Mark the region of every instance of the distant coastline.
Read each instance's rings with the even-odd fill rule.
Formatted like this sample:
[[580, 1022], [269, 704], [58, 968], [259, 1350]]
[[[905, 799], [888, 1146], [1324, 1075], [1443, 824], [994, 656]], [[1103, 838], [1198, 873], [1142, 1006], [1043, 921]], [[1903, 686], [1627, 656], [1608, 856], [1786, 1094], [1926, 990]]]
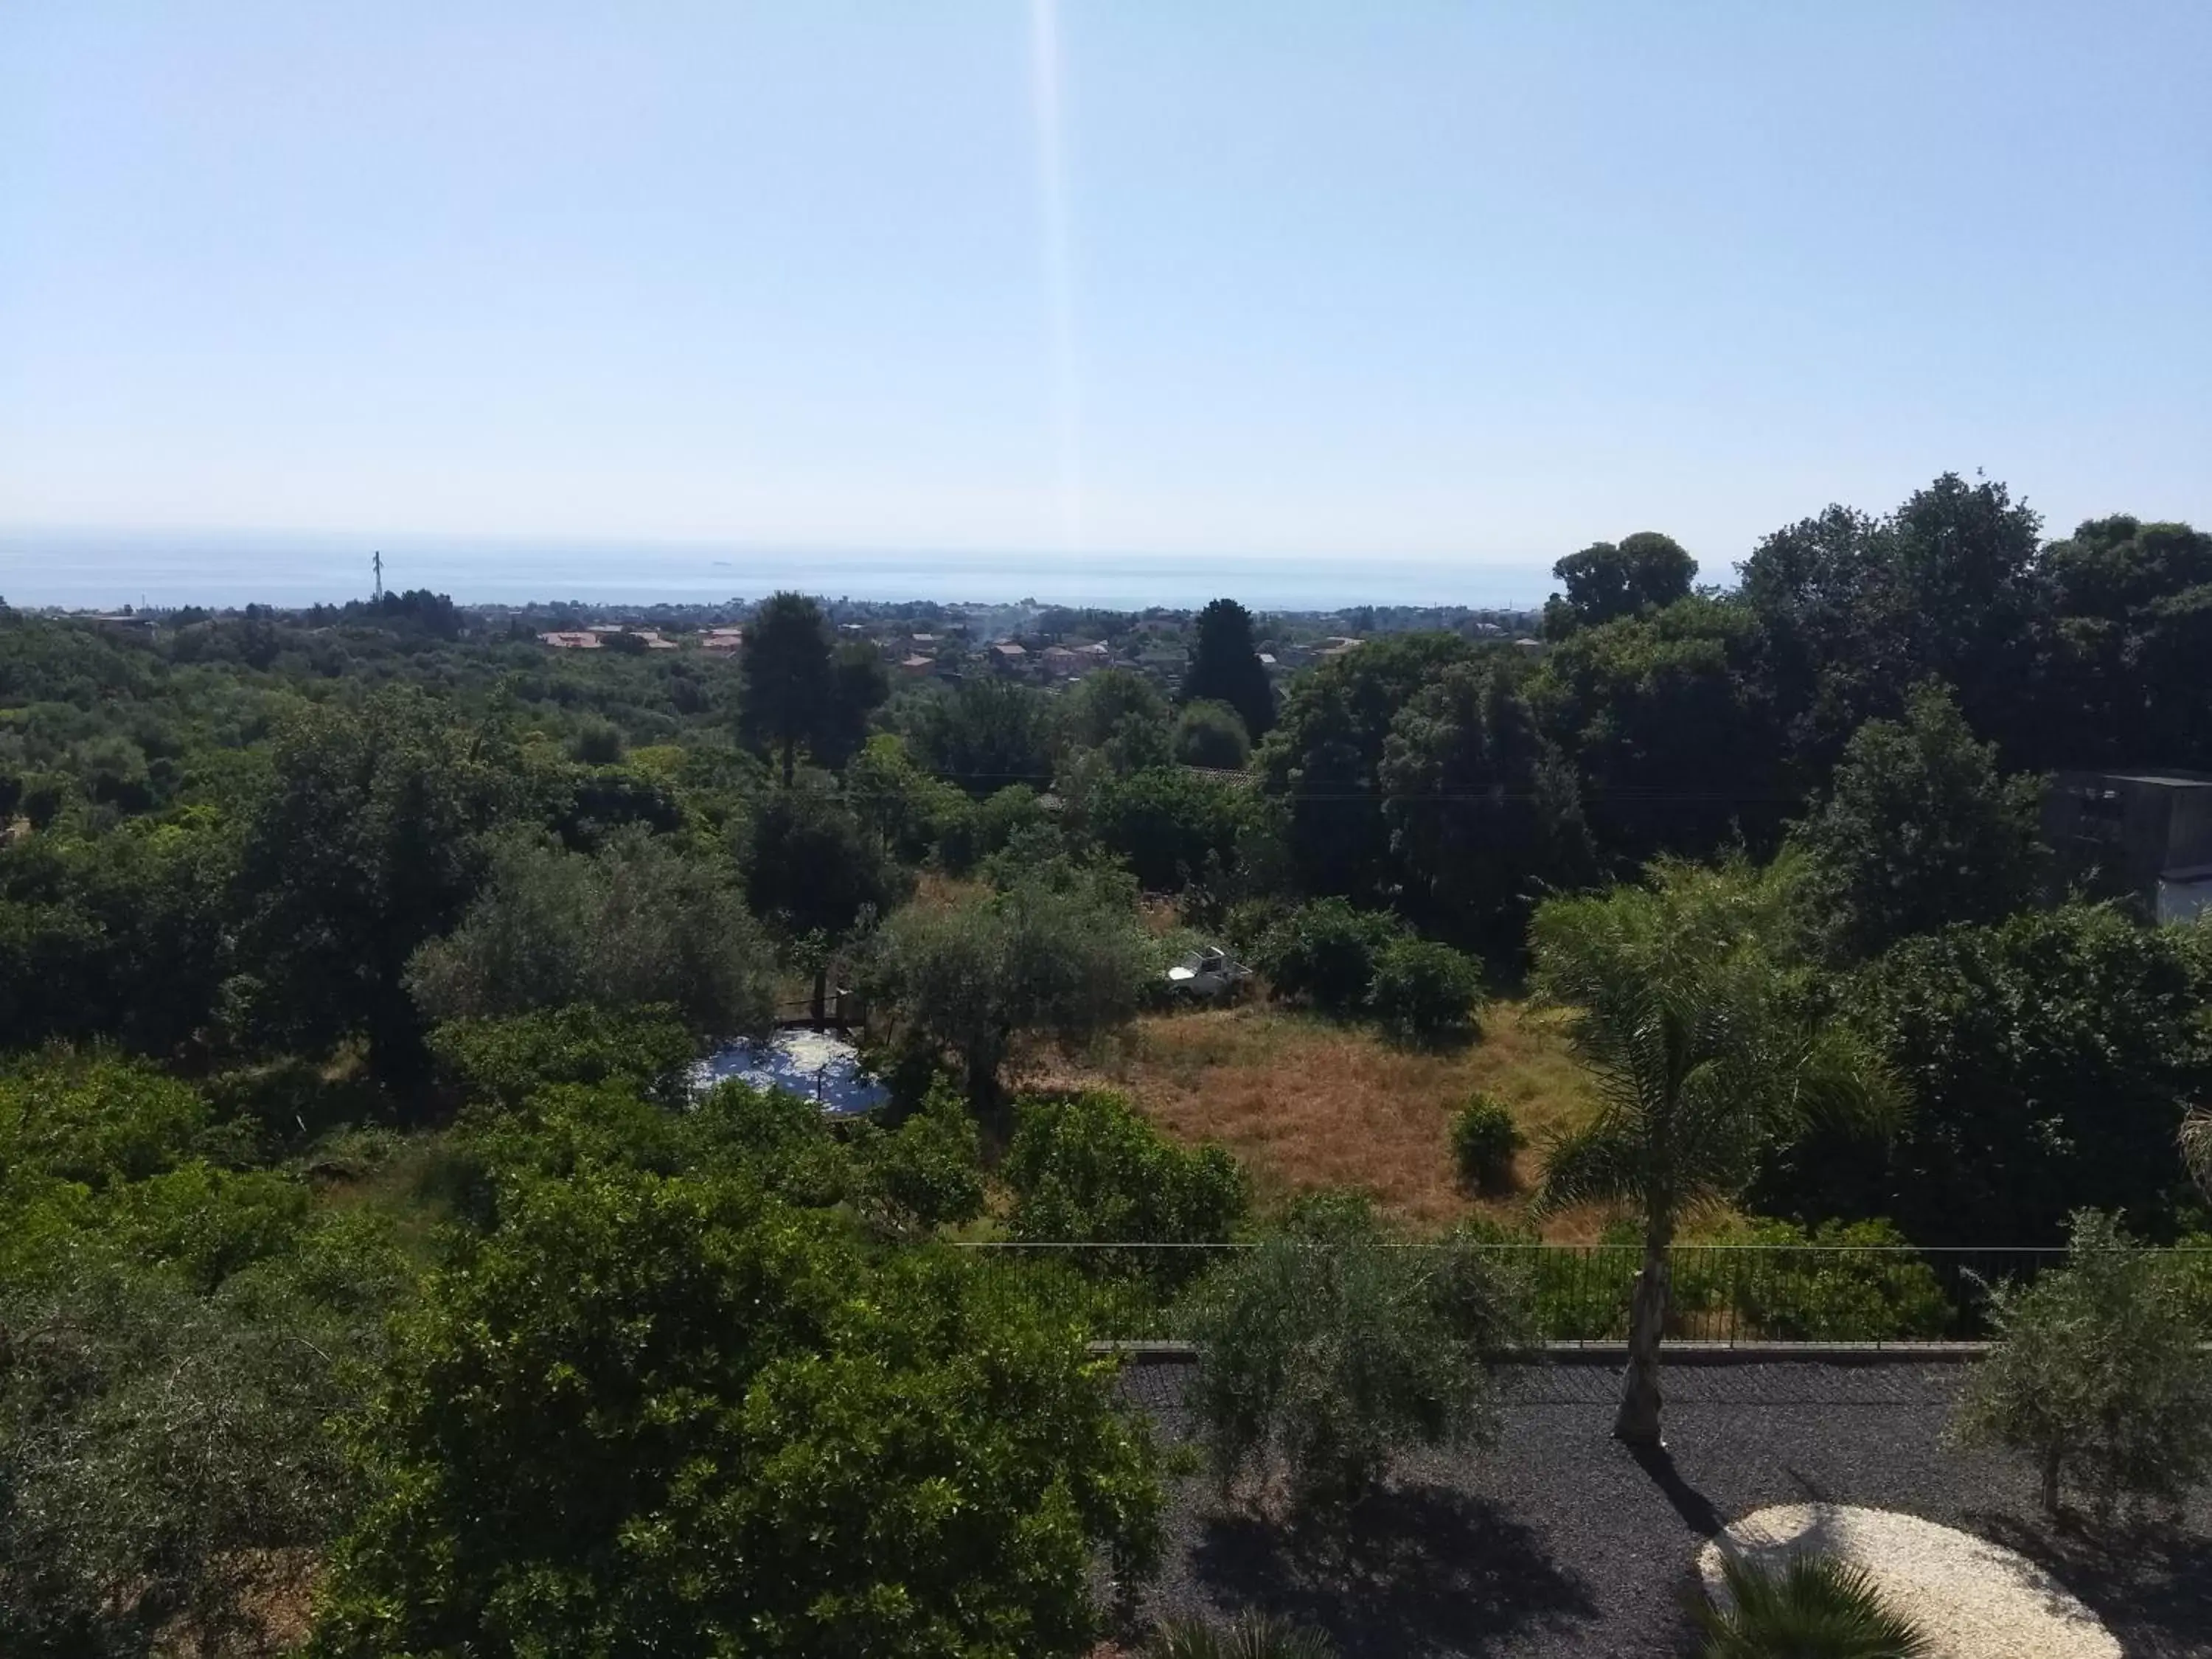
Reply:
[[831, 598], [1005, 604], [1022, 599], [1129, 610], [1156, 606], [1188, 608], [1226, 593], [1261, 610], [1328, 610], [1360, 604], [1522, 608], [1538, 606], [1554, 586], [1546, 563], [1368, 557], [1183, 557], [1167, 555], [751, 549], [715, 544], [527, 542], [487, 538], [0, 528], [0, 597], [15, 606], [82, 609], [337, 603], [369, 592], [371, 552], [383, 551], [387, 588], [430, 588], [464, 604], [517, 604], [564, 600], [612, 605], [750, 600], [787, 587]]

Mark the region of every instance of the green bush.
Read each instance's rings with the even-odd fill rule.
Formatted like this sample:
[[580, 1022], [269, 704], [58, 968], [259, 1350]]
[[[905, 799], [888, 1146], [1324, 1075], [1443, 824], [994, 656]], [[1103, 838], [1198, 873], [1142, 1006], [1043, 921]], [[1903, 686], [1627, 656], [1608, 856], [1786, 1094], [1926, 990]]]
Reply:
[[1242, 770], [1249, 760], [1252, 742], [1242, 718], [1225, 702], [1200, 699], [1184, 707], [1176, 720], [1173, 735], [1173, 751], [1176, 761], [1182, 765], [1219, 770]]
[[674, 1009], [662, 1005], [622, 1012], [575, 1005], [501, 1018], [456, 1020], [434, 1027], [428, 1042], [434, 1053], [472, 1097], [508, 1109], [519, 1107], [535, 1091], [555, 1084], [623, 1083], [666, 1105], [680, 1103], [686, 1093], [696, 1047]]
[[2185, 1290], [2166, 1261], [2129, 1238], [2112, 1217], [2084, 1210], [2074, 1217], [2066, 1265], [2022, 1287], [1996, 1287], [1990, 1296], [2001, 1342], [1967, 1379], [1953, 1429], [1963, 1444], [2002, 1444], [2033, 1455], [2039, 1468], [2042, 1505], [2055, 1513], [2068, 1483], [2084, 1492], [2100, 1516], [2109, 1516], [2123, 1497], [2180, 1506], [2190, 1489], [2212, 1474], [2212, 1367], [2187, 1316]]
[[1297, 1505], [1330, 1515], [1371, 1489], [1403, 1446], [1486, 1443], [1496, 1430], [1494, 1393], [1486, 1363], [1520, 1341], [1524, 1328], [1519, 1286], [1480, 1236], [1461, 1235], [1432, 1250], [1394, 1248], [1365, 1200], [1337, 1196], [1303, 1205], [1285, 1228], [1219, 1268], [1195, 1291], [1185, 1324], [1201, 1356], [1189, 1399], [1224, 1498], [1248, 1476], [1264, 1492], [1279, 1470]]
[[[1243, 1172], [1230, 1155], [1216, 1146], [1185, 1150], [1159, 1133], [1117, 1093], [1096, 1090], [1066, 1097], [1030, 1097], [1016, 1102], [1014, 1136], [999, 1172], [1015, 1194], [1008, 1226], [1020, 1241], [1096, 1244], [1204, 1244], [1226, 1242], [1246, 1209], [1248, 1188]], [[1205, 1266], [1206, 1251], [1088, 1250], [1071, 1253], [1086, 1270], [1122, 1273], [1142, 1271], [1160, 1282], [1181, 1282]]]
[[1369, 1006], [1388, 1033], [1401, 1042], [1414, 1046], [1440, 1047], [1468, 1042], [1480, 1035], [1479, 1015], [1482, 994], [1480, 971], [1472, 958], [1444, 944], [1407, 937], [1391, 941], [1378, 955], [1368, 995]]
[[1735, 1262], [1729, 1294], [1736, 1316], [1759, 1334], [1771, 1339], [1860, 1341], [1937, 1338], [1950, 1328], [1954, 1312], [1933, 1270], [1890, 1222], [1879, 1218], [1856, 1223], [1825, 1222], [1809, 1232], [1783, 1221], [1754, 1220], [1727, 1241], [1751, 1245], [1811, 1248], [1747, 1250]]
[[940, 1078], [920, 1107], [893, 1131], [865, 1127], [858, 1142], [863, 1190], [867, 1202], [896, 1233], [926, 1232], [939, 1225], [964, 1224], [983, 1213], [985, 1193], [980, 1162], [980, 1137], [976, 1123], [951, 1083]]
[[197, 1091], [147, 1065], [96, 1051], [82, 1054], [57, 1050], [17, 1061], [0, 1073], [0, 1179], [34, 1176], [79, 1183], [98, 1190], [115, 1182], [142, 1180], [174, 1167], [196, 1148], [208, 1128], [209, 1104]]
[[1802, 1553], [1775, 1571], [1729, 1555], [1723, 1559], [1728, 1601], [1725, 1607], [1698, 1607], [1695, 1617], [1706, 1638], [1702, 1659], [1922, 1659], [1931, 1651], [1926, 1636], [1912, 1621], [1888, 1607], [1871, 1576], [1862, 1567], [1827, 1556]]
[[1462, 1180], [1478, 1191], [1490, 1194], [1504, 1190], [1511, 1185], [1515, 1153], [1528, 1143], [1508, 1107], [1491, 1095], [1478, 1091], [1456, 1113], [1450, 1128], [1455, 1162]]
[[1379, 959], [1388, 946], [1402, 933], [1401, 925], [1388, 915], [1356, 909], [1344, 899], [1330, 897], [1313, 902], [1286, 915], [1268, 929], [1260, 943], [1256, 963], [1278, 998], [1307, 1004], [1325, 1013], [1341, 1016], [1357, 1013], [1366, 1007]]

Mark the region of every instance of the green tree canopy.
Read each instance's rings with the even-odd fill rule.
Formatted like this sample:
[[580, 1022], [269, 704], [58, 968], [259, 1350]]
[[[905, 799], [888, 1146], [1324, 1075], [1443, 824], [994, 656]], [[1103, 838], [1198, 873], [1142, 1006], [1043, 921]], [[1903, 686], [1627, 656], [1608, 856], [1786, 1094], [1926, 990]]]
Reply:
[[834, 676], [830, 634], [818, 608], [811, 599], [788, 592], [775, 593], [758, 607], [748, 625], [739, 666], [743, 683], [738, 728], [745, 742], [758, 751], [777, 757], [787, 786], [793, 777], [798, 750], [817, 731], [833, 699]]
[[1195, 881], [1218, 880], [1236, 866], [1239, 838], [1254, 817], [1255, 801], [1244, 787], [1171, 768], [1160, 768], [1103, 780], [1093, 791], [1088, 806], [1089, 828], [1100, 847], [1127, 862], [1144, 889], [1155, 892], [1178, 891]]
[[1583, 783], [1583, 810], [1601, 852], [1626, 862], [1640, 863], [1662, 853], [1702, 857], [1741, 838], [1757, 847], [1771, 843], [1788, 802], [1780, 734], [1759, 670], [1764, 643], [1757, 618], [1735, 604], [1694, 596], [1656, 613], [1582, 629], [1550, 649], [1527, 690], [1542, 733], [1576, 765]]
[[2056, 1242], [2075, 1207], [2124, 1210], [2147, 1228], [2166, 1225], [2179, 1175], [2173, 1148], [2188, 1106], [2212, 1097], [2212, 1030], [2207, 1030], [2207, 963], [2182, 930], [2148, 928], [2103, 908], [2076, 905], [1906, 939], [1863, 970], [1852, 987], [1853, 1018], [1873, 1033], [1918, 1104], [1887, 1141], [1826, 1131], [1771, 1160], [1758, 1195], [1762, 1208], [1808, 1216], [1889, 1215], [1920, 1243], [2025, 1246]]
[[1875, 957], [1900, 939], [1956, 923], [1996, 921], [2032, 902], [2037, 896], [2045, 851], [2039, 837], [2041, 782], [2033, 775], [2001, 776], [1993, 745], [1978, 744], [1948, 690], [1929, 684], [1912, 693], [1903, 723], [1872, 720], [1852, 736], [1825, 801], [1792, 832], [1806, 855], [1809, 893], [1843, 957]]
[[424, 945], [408, 970], [408, 983], [432, 1020], [503, 1017], [579, 1003], [615, 1012], [661, 1005], [678, 1009], [690, 1029], [702, 1036], [732, 1036], [764, 1027], [771, 1013], [773, 957], [730, 878], [712, 862], [686, 858], [668, 839], [629, 830], [590, 856], [517, 840], [501, 848], [487, 889], [450, 937]]
[[1389, 828], [1382, 817], [1381, 770], [1391, 728], [1400, 711], [1445, 668], [1472, 655], [1472, 647], [1456, 635], [1420, 632], [1373, 640], [1324, 662], [1292, 682], [1278, 725], [1260, 750], [1260, 768], [1265, 788], [1287, 802], [1289, 848], [1301, 882], [1311, 891], [1373, 898], [1387, 896], [1393, 884]]
[[404, 981], [409, 960], [421, 945], [453, 926], [475, 893], [485, 861], [480, 836], [500, 816], [511, 793], [514, 761], [484, 734], [451, 725], [448, 714], [417, 692], [381, 692], [358, 710], [324, 704], [298, 711], [276, 735], [271, 757], [273, 780], [247, 825], [238, 881], [244, 920], [237, 953], [246, 976], [231, 988], [231, 1003], [254, 1026], [295, 1047], [323, 1044], [359, 1031], [368, 1037], [373, 1065], [389, 1078], [414, 1077], [427, 1064], [420, 1021]]
[[936, 1253], [908, 1252], [873, 1267], [824, 1219], [790, 1212], [739, 1177], [667, 1176], [608, 1168], [525, 1187], [468, 1266], [437, 1280], [421, 1314], [403, 1323], [388, 1378], [356, 1445], [372, 1499], [339, 1552], [312, 1652], [323, 1659], [461, 1650], [501, 1656], [559, 1652], [791, 1655], [902, 1653], [924, 1659], [1020, 1659], [1086, 1652], [1099, 1627], [1087, 1586], [1096, 1553], [1129, 1571], [1156, 1547], [1159, 1493], [1146, 1441], [1115, 1407], [1108, 1366], [1086, 1356], [1079, 1328], [1030, 1305], [1006, 1281]]
[[1072, 750], [1104, 752], [1114, 771], [1127, 772], [1169, 762], [1170, 709], [1153, 681], [1131, 670], [1114, 666], [1091, 673], [1070, 688], [1061, 702], [1060, 724], [1062, 739]]
[[1237, 602], [1225, 598], [1214, 599], [1203, 608], [1196, 619], [1194, 647], [1180, 695], [1185, 703], [1206, 699], [1224, 703], [1237, 712], [1252, 738], [1264, 737], [1275, 723], [1274, 695], [1264, 665], [1258, 660], [1251, 614]]
[[777, 759], [785, 786], [793, 784], [799, 751], [805, 747], [823, 767], [840, 768], [865, 742], [868, 714], [888, 697], [888, 678], [872, 645], [835, 645], [828, 623], [813, 599], [789, 592], [775, 594], [759, 606], [747, 627], [740, 665], [742, 689], [738, 722], [740, 737], [750, 748]]
[[939, 775], [960, 786], [978, 800], [1014, 784], [1041, 787], [1051, 775], [1051, 724], [1048, 701], [1035, 689], [999, 678], [969, 678], [948, 692], [936, 692], [919, 701], [911, 715], [910, 737], [918, 757]]
[[1030, 877], [1004, 890], [945, 907], [908, 906], [892, 917], [882, 933], [872, 972], [877, 988], [920, 1034], [958, 1058], [969, 1098], [987, 1119], [998, 1105], [1000, 1077], [1018, 1037], [1076, 1042], [1133, 1018], [1150, 962], [1146, 942], [1131, 908], [1090, 885], [1056, 886], [1045, 877]]
[[888, 912], [912, 891], [913, 877], [892, 858], [884, 843], [836, 794], [823, 787], [802, 784], [775, 792], [756, 805], [745, 831], [744, 862], [747, 897], [753, 909], [814, 972], [813, 1013], [818, 1022], [824, 1015], [833, 945]]
[[1556, 562], [1552, 574], [1565, 586], [1565, 600], [1556, 595], [1546, 609], [1546, 632], [1561, 638], [1577, 627], [1593, 625], [1662, 608], [1688, 595], [1698, 568], [1696, 560], [1669, 536], [1648, 531], [1633, 533], [1618, 544], [1598, 542]]
[[1533, 904], [1545, 890], [1573, 887], [1595, 874], [1595, 859], [1572, 769], [1542, 738], [1509, 665], [1492, 658], [1448, 665], [1397, 712], [1391, 723], [1378, 773], [1393, 853], [1401, 874], [1400, 904], [1425, 925], [1494, 951], [1517, 950]]

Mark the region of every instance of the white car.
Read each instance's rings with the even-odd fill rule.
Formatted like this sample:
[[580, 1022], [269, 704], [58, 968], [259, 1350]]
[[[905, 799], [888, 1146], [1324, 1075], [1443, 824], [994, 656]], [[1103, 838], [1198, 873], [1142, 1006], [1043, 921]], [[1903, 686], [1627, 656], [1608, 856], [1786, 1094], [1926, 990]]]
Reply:
[[1221, 949], [1208, 947], [1191, 953], [1166, 970], [1165, 978], [1172, 992], [1194, 1000], [1212, 1000], [1231, 997], [1251, 978], [1251, 969], [1229, 957]]

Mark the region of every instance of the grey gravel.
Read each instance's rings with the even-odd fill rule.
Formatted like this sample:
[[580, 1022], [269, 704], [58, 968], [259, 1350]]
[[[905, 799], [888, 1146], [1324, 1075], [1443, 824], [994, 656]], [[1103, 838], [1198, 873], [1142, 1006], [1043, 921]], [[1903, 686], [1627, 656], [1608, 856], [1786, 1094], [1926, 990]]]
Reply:
[[[1260, 1607], [1328, 1630], [1345, 1656], [1577, 1656], [1581, 1659], [1684, 1655], [1696, 1650], [1684, 1605], [1696, 1592], [1695, 1559], [1702, 1540], [1737, 1517], [1768, 1504], [1829, 1501], [1896, 1510], [1972, 1531], [2031, 1557], [2099, 1613], [2130, 1656], [2160, 1659], [2212, 1656], [2212, 1507], [2200, 1501], [2179, 1523], [2112, 1530], [2046, 1524], [2035, 1513], [2033, 1474], [2014, 1458], [1952, 1450], [1941, 1441], [1961, 1365], [1782, 1362], [1666, 1368], [1668, 1459], [1639, 1460], [1608, 1437], [1617, 1377], [1601, 1364], [1562, 1364], [1508, 1370], [1503, 1434], [1491, 1450], [1408, 1457], [1389, 1490], [1355, 1510], [1346, 1542], [1219, 1508], [1204, 1476], [1180, 1482], [1172, 1503], [1168, 1555], [1139, 1611], [1142, 1618]], [[1121, 1385], [1171, 1444], [1188, 1440], [1187, 1362], [1131, 1365]]]

